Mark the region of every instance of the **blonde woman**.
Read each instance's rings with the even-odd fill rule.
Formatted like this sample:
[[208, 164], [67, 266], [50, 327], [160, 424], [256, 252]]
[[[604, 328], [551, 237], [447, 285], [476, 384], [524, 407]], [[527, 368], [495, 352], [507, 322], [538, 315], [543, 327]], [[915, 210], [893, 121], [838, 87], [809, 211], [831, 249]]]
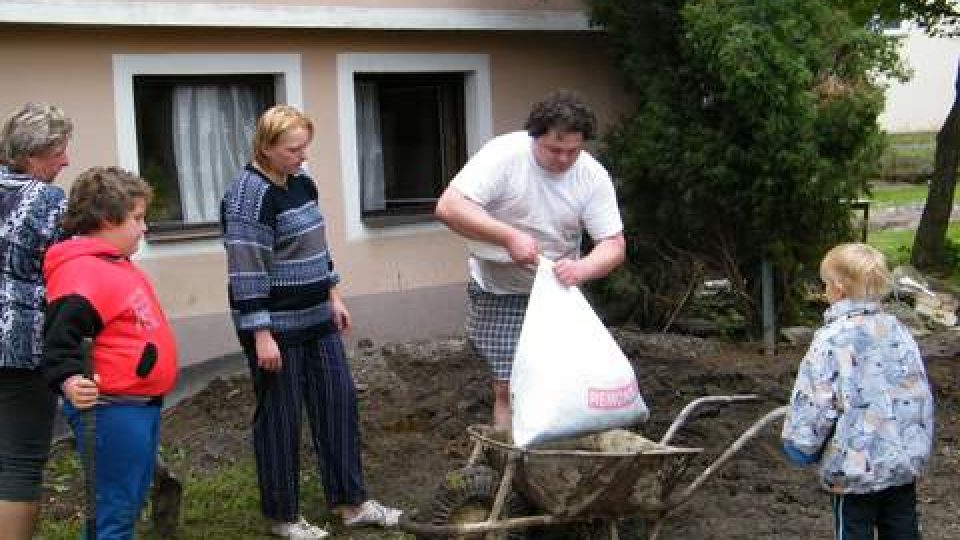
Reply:
[[254, 137], [252, 162], [246, 166], [228, 188], [222, 203], [222, 223], [228, 263], [228, 292], [234, 323], [249, 365], [257, 400], [253, 431], [263, 516], [272, 521], [270, 531], [277, 536], [302, 539], [324, 538], [329, 533], [307, 522], [299, 513], [299, 441], [302, 409], [306, 409], [328, 506], [341, 517], [345, 525], [396, 525], [401, 512], [367, 498], [362, 473], [356, 392], [340, 336], [351, 328], [351, 317], [337, 289], [340, 278], [328, 248], [316, 184], [301, 168], [314, 133], [313, 122], [295, 108], [281, 104], [266, 111], [259, 119]]

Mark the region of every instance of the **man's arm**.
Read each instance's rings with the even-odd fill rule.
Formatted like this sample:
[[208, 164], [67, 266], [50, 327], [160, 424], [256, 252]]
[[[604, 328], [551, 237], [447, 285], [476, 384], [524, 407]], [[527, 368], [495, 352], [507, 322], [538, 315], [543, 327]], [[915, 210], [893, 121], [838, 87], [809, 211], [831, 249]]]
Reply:
[[464, 237], [489, 243], [504, 247], [509, 253], [514, 262], [521, 264], [536, 264], [540, 247], [532, 236], [492, 217], [477, 203], [469, 199], [454, 187], [449, 186], [438, 200], [435, 212], [436, 217], [453, 230]]
[[588, 255], [578, 260], [564, 259], [557, 262], [554, 267], [554, 273], [561, 283], [568, 286], [577, 285], [589, 280], [601, 278], [607, 275], [611, 272], [625, 260], [625, 250], [626, 246], [624, 235], [620, 233], [598, 241]]

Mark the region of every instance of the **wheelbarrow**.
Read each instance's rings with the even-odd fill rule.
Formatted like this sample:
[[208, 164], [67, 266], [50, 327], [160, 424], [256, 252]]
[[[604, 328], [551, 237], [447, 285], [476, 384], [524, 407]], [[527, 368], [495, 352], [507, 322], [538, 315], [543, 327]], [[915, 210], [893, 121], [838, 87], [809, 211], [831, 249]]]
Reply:
[[[689, 403], [674, 420], [658, 443], [630, 431], [619, 429], [528, 449], [512, 446], [508, 433], [485, 425], [472, 425], [466, 429], [475, 445], [465, 467], [449, 473], [436, 499], [429, 523], [403, 519], [397, 527], [421, 538], [445, 537], [498, 539], [524, 538], [525, 529], [578, 524], [586, 529], [577, 537], [618, 539], [618, 521], [625, 517], [638, 517], [648, 524], [648, 539], [656, 540], [665, 521], [693, 496], [697, 489], [723, 466], [748, 442], [769, 425], [784, 415], [787, 407], [776, 408], [757, 420], [687, 486], [680, 489], [679, 484], [694, 459], [703, 449], [671, 446], [670, 441], [698, 407], [718, 403], [724, 404], [758, 399], [756, 395], [703, 396]], [[527, 504], [535, 508], [532, 516]]]

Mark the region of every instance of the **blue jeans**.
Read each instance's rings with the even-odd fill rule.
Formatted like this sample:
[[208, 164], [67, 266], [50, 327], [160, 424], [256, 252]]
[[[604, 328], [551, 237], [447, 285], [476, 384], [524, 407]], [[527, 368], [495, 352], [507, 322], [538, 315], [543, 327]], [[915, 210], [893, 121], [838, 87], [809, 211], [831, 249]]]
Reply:
[[874, 540], [874, 530], [879, 540], [919, 540], [919, 526], [916, 508], [916, 500], [915, 483], [904, 485], [891, 487], [874, 493], [838, 495], [833, 497], [834, 524], [835, 538], [839, 540]]
[[[96, 540], [133, 540], [134, 529], [153, 477], [159, 441], [160, 406], [136, 404], [109, 404], [95, 406], [96, 438], [95, 465], [96, 495]], [[83, 456], [86, 450], [83, 446], [84, 414], [65, 401], [63, 410], [77, 440], [77, 450]]]

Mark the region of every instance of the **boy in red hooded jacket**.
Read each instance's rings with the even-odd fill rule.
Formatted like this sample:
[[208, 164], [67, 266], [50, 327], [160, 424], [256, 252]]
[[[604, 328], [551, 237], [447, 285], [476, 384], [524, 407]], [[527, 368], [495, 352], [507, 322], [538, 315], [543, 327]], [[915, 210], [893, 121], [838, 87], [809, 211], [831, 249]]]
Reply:
[[[79, 441], [84, 427], [79, 411], [95, 406], [96, 436], [96, 539], [133, 539], [134, 527], [151, 481], [158, 447], [162, 397], [175, 386], [177, 369], [176, 350], [173, 335], [154, 291], [145, 275], [130, 260], [147, 228], [143, 219], [153, 191], [143, 179], [116, 167], [88, 169], [78, 177], [71, 189], [62, 228], [73, 237], [48, 249], [42, 270], [47, 286], [47, 305], [44, 332], [44, 375], [51, 387], [65, 397], [64, 412]], [[83, 376], [84, 360], [81, 352], [84, 338], [92, 338], [93, 380]]]

